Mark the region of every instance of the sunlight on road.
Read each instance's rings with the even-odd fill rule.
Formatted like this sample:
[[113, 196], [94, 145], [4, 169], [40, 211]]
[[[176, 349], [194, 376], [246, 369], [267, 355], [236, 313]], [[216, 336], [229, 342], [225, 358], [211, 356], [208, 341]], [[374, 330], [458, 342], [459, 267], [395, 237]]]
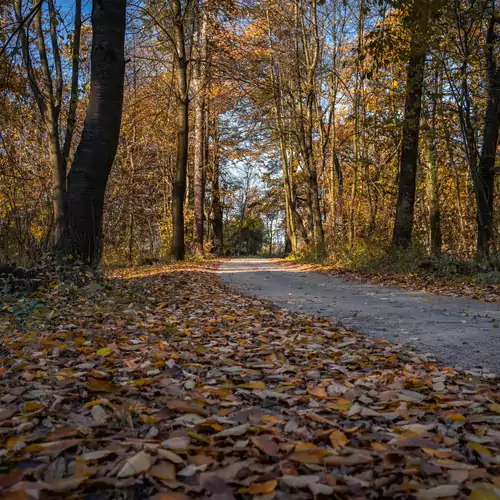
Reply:
[[[279, 265], [279, 262], [274, 259], [244, 258], [237, 258], [226, 262], [224, 264], [218, 271], [220, 274], [245, 273], [276, 272], [283, 273], [292, 272], [290, 273], [304, 272], [300, 270], [292, 268], [284, 268]], [[246, 266], [242, 266], [242, 264], [249, 264]]]

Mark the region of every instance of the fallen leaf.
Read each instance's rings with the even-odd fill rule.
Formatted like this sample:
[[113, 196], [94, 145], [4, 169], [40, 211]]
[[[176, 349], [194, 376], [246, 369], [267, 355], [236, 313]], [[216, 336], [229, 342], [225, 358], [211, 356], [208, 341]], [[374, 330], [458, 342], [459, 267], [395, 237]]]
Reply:
[[263, 434], [264, 435], [255, 436], [251, 438], [252, 443], [259, 449], [267, 455], [272, 456], [277, 456], [279, 452], [279, 447], [276, 442], [272, 440], [270, 436]]
[[148, 470], [152, 466], [153, 462], [152, 456], [142, 451], [127, 459], [126, 462], [122, 468], [118, 473], [117, 478], [125, 478], [137, 475], [142, 473]]
[[230, 437], [241, 436], [245, 434], [248, 430], [250, 426], [250, 424], [243, 424], [238, 426], [237, 426], [221, 431], [214, 435], [216, 437]]
[[67, 439], [69, 440], [51, 441], [53, 442], [33, 444], [26, 447], [25, 451], [29, 453], [35, 453], [39, 455], [51, 455], [60, 453], [77, 445], [84, 441], [82, 439]]
[[180, 436], [178, 437], [174, 437], [166, 440], [161, 443], [162, 446], [173, 450], [186, 450], [190, 443], [190, 438], [187, 436]]
[[189, 413], [203, 416], [207, 416], [210, 414], [206, 410], [199, 406], [184, 400], [176, 399], [171, 399], [167, 401], [167, 407], [171, 410], [176, 412]]
[[357, 453], [349, 455], [330, 455], [324, 458], [325, 465], [332, 466], [353, 466], [363, 464], [368, 464], [373, 462], [373, 457], [370, 455], [362, 453]]
[[416, 494], [418, 500], [432, 500], [449, 497], [455, 497], [459, 494], [460, 490], [460, 486], [456, 485], [440, 485], [435, 487], [418, 491], [417, 496]]
[[258, 390], [262, 390], [266, 389], [266, 384], [262, 381], [251, 381], [251, 382], [237, 386], [240, 388], [245, 389]]
[[255, 495], [259, 495], [272, 493], [276, 488], [278, 483], [277, 479], [264, 482], [251, 484], [248, 489], [248, 493]]
[[342, 448], [348, 444], [349, 440], [343, 432], [339, 430], [336, 430], [331, 433], [329, 437], [333, 447], [336, 448]]
[[174, 480], [176, 476], [175, 468], [172, 463], [166, 462], [162, 462], [154, 465], [148, 472], [149, 475], [156, 477], [162, 480]]
[[112, 354], [112, 349], [108, 347], [106, 347], [98, 350], [96, 354], [103, 357], [106, 357]]

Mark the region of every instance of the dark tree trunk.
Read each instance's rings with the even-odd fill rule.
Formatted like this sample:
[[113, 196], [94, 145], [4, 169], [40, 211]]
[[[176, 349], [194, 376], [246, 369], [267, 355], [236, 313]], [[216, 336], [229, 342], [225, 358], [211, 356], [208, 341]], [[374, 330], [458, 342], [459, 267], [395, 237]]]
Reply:
[[489, 259], [494, 242], [493, 221], [494, 170], [500, 123], [500, 70], [497, 66], [494, 56], [494, 46], [496, 41], [495, 32], [495, 26], [497, 19], [493, 10], [488, 29], [485, 50], [488, 84], [488, 95], [484, 126], [482, 147], [474, 183], [477, 203], [477, 225], [478, 229], [477, 248], [478, 258]]
[[442, 242], [441, 219], [441, 213], [439, 191], [439, 176], [437, 156], [438, 145], [437, 128], [437, 116], [438, 96], [442, 95], [442, 77], [439, 73], [439, 68], [434, 70], [431, 107], [430, 126], [428, 137], [427, 151], [428, 175], [429, 210], [430, 220], [430, 245], [431, 255], [436, 257], [441, 254]]
[[213, 171], [212, 202], [213, 224], [212, 222], [213, 245], [215, 254], [219, 256], [223, 256], [223, 213], [220, 195], [219, 170], [218, 162], [214, 162]]
[[221, 256], [223, 255], [223, 210], [221, 201], [220, 184], [219, 151], [218, 136], [219, 138], [218, 129], [217, 118], [213, 119], [212, 134], [212, 177], [212, 189], [211, 193], [212, 199], [212, 235], [213, 251], [216, 255]]
[[425, 64], [425, 48], [418, 30], [412, 37], [407, 72], [407, 84], [402, 139], [402, 149], [399, 176], [399, 185], [395, 221], [393, 235], [393, 246], [401, 248], [410, 246], [413, 226], [417, 168], [418, 160], [418, 150], [422, 94]]
[[186, 52], [182, 10], [180, 0], [174, 0], [172, 4], [174, 12], [175, 54], [176, 75], [177, 83], [177, 154], [175, 174], [172, 197], [172, 210], [173, 228], [172, 255], [175, 260], [183, 260], [185, 256], [184, 225], [184, 204], [186, 189], [188, 150], [188, 138], [189, 126], [188, 115], [189, 107]]
[[92, 21], [93, 32], [91, 58], [91, 91], [82, 136], [76, 152], [68, 179], [67, 208], [67, 223], [60, 247], [66, 251], [73, 252], [86, 262], [97, 264], [101, 256], [102, 221], [105, 189], [118, 145], [122, 112], [125, 62], [124, 57], [124, 43], [126, 12], [126, 0], [93, 0]]
[[205, 178], [205, 149], [206, 138], [205, 133], [205, 100], [206, 65], [207, 49], [206, 23], [204, 18], [201, 23], [199, 39], [199, 55], [200, 61], [196, 64], [195, 86], [196, 96], [195, 94], [194, 156], [193, 166], [194, 216], [195, 220], [194, 227], [194, 251], [199, 254], [203, 254], [204, 237], [204, 222]]

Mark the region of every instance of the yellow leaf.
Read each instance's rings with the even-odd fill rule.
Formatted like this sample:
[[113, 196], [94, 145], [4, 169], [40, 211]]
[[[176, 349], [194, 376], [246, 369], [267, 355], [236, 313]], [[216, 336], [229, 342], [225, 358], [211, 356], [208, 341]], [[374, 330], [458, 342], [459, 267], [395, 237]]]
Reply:
[[198, 441], [208, 444], [210, 443], [210, 441], [207, 437], [188, 429], [187, 428], [186, 432], [189, 436]]
[[264, 482], [251, 484], [248, 489], [248, 493], [253, 494], [268, 494], [273, 492], [276, 488], [277, 484], [277, 480], [272, 480]]
[[488, 483], [483, 483], [471, 488], [471, 492], [467, 499], [471, 500], [498, 500], [500, 497], [500, 489], [493, 485]]
[[315, 464], [319, 465], [323, 463], [323, 458], [327, 455], [327, 451], [320, 448], [318, 448], [313, 450], [303, 451], [293, 453], [290, 457], [291, 460], [298, 463], [307, 464]]
[[107, 356], [111, 355], [112, 351], [111, 348], [107, 347], [106, 347], [99, 349], [97, 352], [97, 354], [103, 357], [107, 357]]
[[492, 456], [492, 454], [490, 450], [483, 445], [479, 443], [471, 442], [470, 441], [467, 445], [468, 448], [475, 451], [479, 454], [481, 455]]
[[446, 417], [446, 418], [453, 421], [465, 421], [467, 420], [465, 416], [459, 413], [450, 413], [444, 416]]
[[488, 404], [487, 407], [490, 411], [492, 411], [496, 413], [500, 413], [500, 404], [498, 403], [491, 403], [493, 404]]
[[154, 382], [154, 380], [150, 378], [141, 378], [134, 381], [133, 380], [133, 385], [137, 387], [141, 387], [147, 385], [152, 385]]
[[29, 413], [40, 409], [43, 408], [43, 404], [39, 403], [40, 402], [28, 401], [30, 402], [26, 402], [23, 408], [23, 413]]
[[337, 431], [332, 432], [329, 437], [333, 447], [336, 448], [342, 448], [348, 444], [349, 440], [343, 432], [339, 430], [335, 430]]
[[154, 424], [160, 421], [161, 420], [157, 417], [153, 415], [148, 415], [143, 413], [139, 415], [139, 417], [140, 421], [145, 424], [150, 425]]
[[109, 403], [108, 399], [102, 398], [100, 398], [89, 402], [84, 405], [84, 408], [90, 408], [97, 405], [107, 404]]
[[306, 442], [297, 442], [295, 445], [295, 450], [296, 452], [300, 452], [314, 450], [318, 449], [318, 446], [312, 443]]
[[238, 386], [239, 388], [255, 390], [263, 390], [267, 387], [263, 381], [252, 381], [248, 383], [241, 385]]
[[325, 404], [325, 408], [341, 411], [348, 410], [351, 408], [352, 404], [351, 402], [345, 399], [340, 399], [335, 402], [329, 402]]

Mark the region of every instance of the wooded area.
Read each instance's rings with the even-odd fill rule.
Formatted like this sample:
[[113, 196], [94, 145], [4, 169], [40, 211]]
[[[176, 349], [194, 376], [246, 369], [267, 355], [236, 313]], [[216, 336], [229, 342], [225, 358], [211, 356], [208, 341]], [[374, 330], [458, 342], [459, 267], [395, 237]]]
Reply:
[[291, 253], [316, 259], [413, 246], [422, 254], [495, 262], [499, 229], [496, 157], [500, 119], [499, 12], [495, 0], [314, 0], [266, 1], [153, 0], [125, 5], [125, 1], [86, 2], [12, 0], [0, 6], [0, 132], [0, 261], [28, 263], [51, 251], [97, 264], [103, 255], [107, 263], [132, 264], [152, 259], [199, 254]]
[[[372, 500], [500, 499], [500, 344], [498, 340], [500, 279], [497, 154], [500, 119], [500, 9], [494, 0], [0, 0], [0, 500], [79, 498], [102, 500]], [[246, 255], [281, 258], [221, 258]]]

